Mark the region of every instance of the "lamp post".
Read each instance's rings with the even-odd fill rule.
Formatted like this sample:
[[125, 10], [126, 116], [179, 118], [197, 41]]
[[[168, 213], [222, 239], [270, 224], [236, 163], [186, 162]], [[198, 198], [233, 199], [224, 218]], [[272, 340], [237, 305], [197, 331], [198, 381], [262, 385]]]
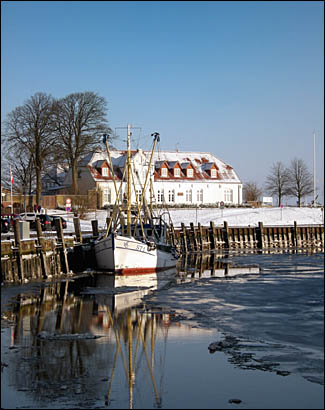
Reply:
[[315, 208], [316, 204], [316, 156], [315, 139], [315, 132], [313, 133], [314, 147], [313, 164], [313, 170], [314, 178], [313, 176], [314, 188], [313, 186], [314, 192], [314, 201], [313, 205]]

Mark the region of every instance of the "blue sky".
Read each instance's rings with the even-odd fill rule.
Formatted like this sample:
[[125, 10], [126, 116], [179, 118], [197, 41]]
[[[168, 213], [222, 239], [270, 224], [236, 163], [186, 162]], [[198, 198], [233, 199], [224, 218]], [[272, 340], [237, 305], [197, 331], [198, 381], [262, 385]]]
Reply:
[[[151, 132], [157, 131], [161, 134], [160, 150], [170, 150], [210, 152], [234, 167], [243, 182], [252, 181], [262, 186], [273, 162], [282, 161], [287, 166], [294, 157], [303, 159], [313, 172], [313, 132], [316, 131], [316, 175], [321, 197], [324, 193], [324, 5], [321, 1], [296, 2], [269, 2], [139, 1], [98, 2], [94, 1], [30, 2], [1, 1], [1, 114], [3, 120], [7, 113], [23, 103], [35, 93], [41, 91], [59, 98], [74, 92], [93, 91], [104, 97], [108, 103], [108, 119], [112, 129], [125, 126], [129, 123], [142, 129], [134, 129], [134, 146], [151, 149]], [[124, 148], [124, 142], [120, 141], [117, 148]], [[125, 130], [118, 130], [124, 136]]]

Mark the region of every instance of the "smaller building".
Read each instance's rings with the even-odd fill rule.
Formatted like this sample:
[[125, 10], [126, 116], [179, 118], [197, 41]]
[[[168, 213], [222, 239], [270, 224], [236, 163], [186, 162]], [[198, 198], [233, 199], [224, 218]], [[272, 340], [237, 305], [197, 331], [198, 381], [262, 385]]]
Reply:
[[42, 194], [45, 195], [49, 195], [57, 193], [59, 190], [63, 188], [63, 184], [67, 173], [68, 172], [68, 168], [63, 166], [59, 164], [49, 170], [42, 178]]

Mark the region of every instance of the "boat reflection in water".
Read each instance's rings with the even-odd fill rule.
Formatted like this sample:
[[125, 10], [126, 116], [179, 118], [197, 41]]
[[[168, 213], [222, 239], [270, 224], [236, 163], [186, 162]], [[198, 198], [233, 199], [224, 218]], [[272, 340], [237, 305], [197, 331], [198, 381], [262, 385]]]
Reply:
[[[153, 397], [158, 407], [162, 396], [155, 381], [159, 370], [155, 366], [155, 343], [156, 337], [167, 341], [166, 333], [172, 324], [171, 317], [176, 314], [156, 309], [154, 313], [141, 303], [143, 297], [153, 291], [167, 285], [175, 279], [176, 269], [161, 273], [136, 276], [124, 276], [101, 274], [89, 275], [49, 285], [20, 294], [11, 308], [3, 314], [10, 325], [10, 342], [8, 336], [7, 345], [11, 352], [6, 370], [6, 389], [13, 388], [17, 391], [27, 392], [36, 407], [40, 400], [47, 402], [62, 402], [77, 406], [76, 399], [81, 400], [85, 405], [108, 404], [111, 398], [112, 389], [120, 404], [127, 397], [125, 386], [128, 391], [128, 399], [121, 408], [133, 407], [133, 387], [139, 377], [141, 381], [141, 392]], [[3, 404], [9, 403], [12, 398], [4, 398]]]
[[[142, 408], [161, 407], [167, 338], [188, 339], [196, 335], [205, 335], [216, 334], [213, 330], [193, 328], [181, 322], [177, 313], [167, 308], [150, 308], [150, 304], [146, 304], [143, 297], [153, 291], [177, 282], [179, 285], [187, 277], [215, 275], [219, 268], [229, 275], [232, 268], [211, 256], [197, 259], [197, 266], [189, 266], [186, 272], [184, 262], [180, 261], [180, 272], [176, 274], [176, 269], [153, 274], [125, 276], [101, 274], [86, 275], [60, 282], [44, 285], [25, 293], [20, 293], [13, 306], [4, 313], [10, 326], [11, 337], [1, 346], [11, 348], [5, 373], [7, 388], [26, 392], [33, 407], [56, 404], [62, 408], [77, 407], [82, 403], [82, 407], [108, 406], [117, 404], [121, 408], [133, 408], [135, 404]], [[6, 397], [2, 402], [6, 408]], [[2, 340], [6, 337], [3, 333]]]

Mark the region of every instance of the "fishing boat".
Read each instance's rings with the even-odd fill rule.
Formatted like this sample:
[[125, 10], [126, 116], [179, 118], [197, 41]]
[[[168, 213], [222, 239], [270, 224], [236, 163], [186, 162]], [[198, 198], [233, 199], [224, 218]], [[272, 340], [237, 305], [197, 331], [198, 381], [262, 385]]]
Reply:
[[[175, 267], [178, 258], [174, 247], [167, 242], [167, 223], [161, 216], [158, 218], [153, 216], [152, 207], [149, 208], [146, 204], [146, 189], [154, 151], [156, 143], [159, 141], [159, 133], [153, 133], [154, 140], [148, 168], [140, 200], [136, 199], [136, 214], [131, 222], [132, 211], [131, 196], [131, 181], [133, 176], [131, 167], [130, 142], [130, 125], [127, 126], [127, 160], [125, 170], [127, 173], [127, 192], [124, 205], [122, 206], [118, 203], [120, 195], [123, 179], [123, 177], [118, 190], [114, 176], [114, 172], [108, 142], [107, 135], [103, 135], [106, 146], [116, 194], [116, 200], [110, 220], [105, 234], [97, 240], [94, 244], [95, 255], [98, 269], [125, 275], [140, 274], [144, 274], [162, 271]], [[126, 211], [126, 223], [123, 215], [123, 211]]]

